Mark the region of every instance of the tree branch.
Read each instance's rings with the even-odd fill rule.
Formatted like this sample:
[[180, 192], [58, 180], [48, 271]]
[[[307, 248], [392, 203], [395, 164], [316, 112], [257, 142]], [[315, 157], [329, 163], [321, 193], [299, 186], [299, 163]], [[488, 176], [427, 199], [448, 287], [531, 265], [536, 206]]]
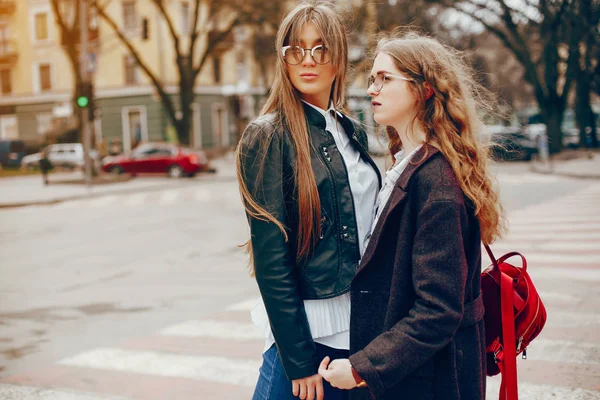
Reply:
[[181, 57], [180, 48], [179, 49], [180, 38], [175, 29], [171, 19], [165, 8], [162, 0], [152, 0], [156, 7], [157, 7], [167, 23], [169, 31], [172, 37], [174, 43], [174, 47], [176, 51], [178, 58]]
[[176, 123], [175, 112], [175, 108], [172, 101], [163, 88], [163, 84], [152, 72], [149, 68], [142, 60], [139, 54], [128, 39], [122, 33], [113, 19], [107, 14], [103, 8], [99, 7], [97, 1], [93, 1], [92, 6], [96, 8], [98, 13], [113, 30], [123, 44], [128, 49], [130, 53], [136, 60], [138, 64], [144, 71], [150, 79], [155, 87], [173, 122]]
[[188, 54], [192, 59], [194, 47], [198, 37], [199, 36], [197, 31], [198, 25], [199, 14], [200, 4], [200, 0], [196, 0], [195, 5], [194, 11], [193, 16], [194, 14], [193, 25], [191, 35], [189, 50]]

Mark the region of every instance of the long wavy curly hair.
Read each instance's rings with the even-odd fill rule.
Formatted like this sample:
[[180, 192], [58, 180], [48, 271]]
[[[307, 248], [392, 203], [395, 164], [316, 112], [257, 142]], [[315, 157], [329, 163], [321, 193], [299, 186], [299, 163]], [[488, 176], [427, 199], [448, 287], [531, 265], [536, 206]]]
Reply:
[[[426, 142], [438, 149], [450, 163], [465, 195], [472, 201], [476, 215], [480, 223], [482, 241], [487, 244], [491, 243], [501, 236], [505, 228], [505, 218], [498, 194], [493, 186], [492, 178], [488, 174], [489, 149], [479, 137], [484, 126], [480, 116], [489, 113], [494, 114], [495, 100], [490, 92], [477, 83], [473, 69], [465, 62], [463, 53], [441, 43], [436, 39], [413, 32], [408, 32], [399, 36], [383, 38], [378, 43], [376, 54], [384, 53], [392, 57], [396, 66], [401, 73], [414, 80], [407, 83], [417, 99], [416, 112], [409, 126], [409, 133], [419, 128], [426, 133]], [[395, 154], [403, 147], [400, 137], [394, 128], [386, 127], [391, 156]], [[428, 85], [433, 91], [433, 95], [429, 96]]]
[[[337, 110], [345, 110], [345, 97], [348, 62], [347, 32], [340, 13], [329, 2], [315, 1], [307, 1], [299, 4], [291, 10], [283, 20], [277, 32], [275, 50], [278, 54], [275, 71], [275, 77], [270, 93], [259, 116], [274, 113], [278, 128], [287, 130], [293, 143], [296, 155], [294, 172], [299, 220], [297, 236], [296, 261], [306, 260], [316, 243], [321, 211], [320, 200], [313, 171], [311, 165], [309, 132], [301, 99], [302, 95], [293, 85], [289, 77], [284, 59], [281, 55], [282, 47], [289, 44], [297, 44], [302, 28], [308, 23], [314, 24], [331, 56], [331, 63], [336, 66], [336, 72], [329, 99]], [[254, 218], [270, 222], [278, 226], [285, 238], [288, 239], [286, 228], [278, 220], [254, 200], [254, 194], [249, 191], [242, 177], [241, 166], [244, 155], [238, 146], [237, 157], [237, 173], [240, 191], [247, 213]], [[251, 243], [249, 240], [245, 245], [252, 262], [252, 252]]]

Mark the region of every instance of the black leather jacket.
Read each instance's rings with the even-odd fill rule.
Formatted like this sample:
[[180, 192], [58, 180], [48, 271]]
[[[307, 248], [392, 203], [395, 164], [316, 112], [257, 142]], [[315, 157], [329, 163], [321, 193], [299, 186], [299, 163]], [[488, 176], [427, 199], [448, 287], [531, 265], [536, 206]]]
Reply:
[[[325, 130], [326, 124], [324, 117], [310, 106], [303, 105], [310, 131], [311, 151], [311, 162], [321, 202], [321, 227], [318, 243], [309, 258], [300, 264], [296, 262], [296, 253], [298, 218], [296, 192], [294, 180], [295, 150], [289, 133], [284, 129], [277, 129], [274, 115], [266, 115], [252, 121], [243, 133], [240, 144], [242, 178], [255, 201], [277, 218], [287, 228], [288, 242], [275, 223], [263, 221], [248, 215], [250, 228], [256, 278], [269, 318], [272, 330], [288, 379], [299, 379], [317, 373], [319, 363], [302, 300], [331, 298], [348, 292], [360, 258], [355, 212], [346, 166], [331, 133]], [[352, 143], [362, 156], [376, 171], [381, 185], [381, 179], [377, 167], [367, 152], [367, 134], [346, 117], [341, 117], [340, 121]]]

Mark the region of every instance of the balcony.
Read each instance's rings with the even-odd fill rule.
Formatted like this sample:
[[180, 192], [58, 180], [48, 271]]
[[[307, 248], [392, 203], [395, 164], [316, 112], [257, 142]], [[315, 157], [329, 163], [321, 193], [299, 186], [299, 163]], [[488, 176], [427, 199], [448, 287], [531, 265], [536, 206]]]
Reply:
[[11, 40], [0, 40], [0, 64], [14, 64], [18, 58], [18, 54], [17, 47], [15, 42]]
[[0, 16], [5, 15], [10, 15], [15, 12], [16, 6], [16, 0], [0, 0]]

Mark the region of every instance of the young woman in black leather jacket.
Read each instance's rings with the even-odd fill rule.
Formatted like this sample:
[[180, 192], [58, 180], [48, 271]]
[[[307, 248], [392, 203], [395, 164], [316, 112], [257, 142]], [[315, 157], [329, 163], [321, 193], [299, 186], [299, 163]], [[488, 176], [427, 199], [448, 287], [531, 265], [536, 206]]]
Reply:
[[278, 57], [274, 84], [260, 116], [251, 122], [242, 135], [237, 156], [239, 184], [250, 227], [251, 239], [247, 244], [261, 297], [252, 314], [254, 323], [264, 328], [266, 343], [260, 375], [253, 399], [345, 399], [347, 394], [324, 382], [317, 372], [320, 361], [326, 356], [334, 359], [347, 357], [349, 348], [350, 284], [360, 260], [373, 215], [373, 209], [381, 178], [376, 166], [367, 152], [367, 137], [364, 131], [343, 113], [348, 53], [345, 29], [338, 13], [327, 3], [303, 3], [290, 12], [279, 27], [276, 43]]

